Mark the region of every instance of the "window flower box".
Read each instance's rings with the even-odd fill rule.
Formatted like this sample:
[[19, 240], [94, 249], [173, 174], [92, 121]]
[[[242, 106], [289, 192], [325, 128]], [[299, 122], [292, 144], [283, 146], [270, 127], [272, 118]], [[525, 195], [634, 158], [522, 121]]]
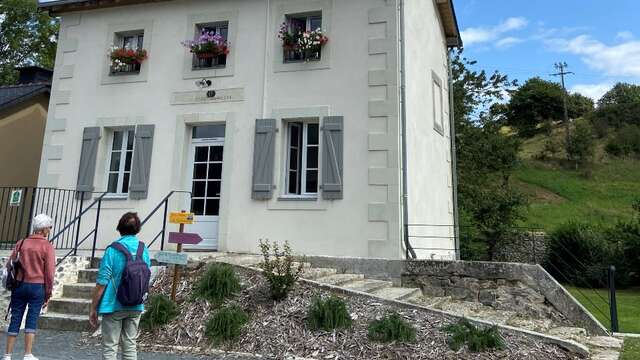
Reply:
[[221, 35], [216, 33], [216, 32], [203, 29], [200, 34], [196, 39], [182, 42], [182, 45], [190, 51], [194, 56], [194, 69], [205, 68], [209, 68], [226, 65], [227, 55], [231, 52], [227, 40]]
[[322, 47], [328, 42], [328, 37], [323, 33], [322, 29], [318, 28], [310, 31], [305, 31], [294, 29], [285, 22], [281, 25], [278, 36], [282, 42], [284, 62], [309, 61], [315, 61], [320, 60]]
[[143, 49], [133, 49], [126, 47], [122, 47], [112, 46], [108, 53], [110, 60], [110, 71], [111, 75], [125, 75], [139, 73], [142, 62], [148, 58], [147, 50]]

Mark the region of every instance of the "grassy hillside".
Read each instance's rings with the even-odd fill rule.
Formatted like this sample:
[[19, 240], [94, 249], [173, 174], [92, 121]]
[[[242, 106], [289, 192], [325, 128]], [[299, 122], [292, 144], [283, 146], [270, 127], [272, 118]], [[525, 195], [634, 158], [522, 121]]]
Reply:
[[600, 141], [597, 146], [596, 157], [590, 176], [585, 176], [584, 171], [577, 171], [563, 161], [562, 144], [564, 133], [563, 128], [556, 128], [550, 137], [559, 145], [557, 153], [542, 160], [538, 158], [550, 136], [538, 135], [524, 142], [520, 156], [522, 163], [514, 175], [514, 184], [530, 198], [530, 205], [527, 214], [526, 226], [540, 227], [550, 231], [560, 224], [572, 220], [607, 223], [630, 217], [632, 213], [631, 205], [634, 199], [640, 197], [640, 160], [613, 158], [606, 155], [604, 151], [604, 141]]

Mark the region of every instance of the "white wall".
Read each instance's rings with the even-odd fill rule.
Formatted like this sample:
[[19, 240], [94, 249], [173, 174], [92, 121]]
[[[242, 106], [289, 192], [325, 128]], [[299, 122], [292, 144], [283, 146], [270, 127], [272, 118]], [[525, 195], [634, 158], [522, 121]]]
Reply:
[[[122, 212], [134, 209], [144, 216], [171, 190], [189, 190], [185, 178], [189, 124], [224, 121], [227, 126], [224, 162], [219, 241], [221, 250], [255, 252], [259, 239], [288, 240], [294, 249], [309, 254], [400, 258], [398, 203], [397, 138], [390, 145], [390, 160], [372, 173], [370, 166], [379, 166], [379, 158], [370, 151], [372, 129], [380, 129], [378, 113], [372, 110], [372, 102], [392, 101], [388, 115], [389, 129], [397, 128], [397, 87], [391, 85], [384, 92], [371, 88], [371, 71], [383, 70], [395, 74], [396, 28], [384, 24], [395, 24], [394, 1], [368, 0], [271, 1], [269, 10], [264, 0], [183, 0], [103, 9], [63, 15], [53, 90], [40, 175], [40, 185], [75, 189], [83, 128], [89, 126], [105, 127], [146, 123], [156, 125], [148, 201], [114, 200], [104, 201], [98, 245], [102, 248], [116, 238], [115, 225]], [[282, 192], [283, 131], [277, 132], [276, 173], [278, 187], [272, 201], [255, 201], [250, 198], [254, 126], [255, 119], [306, 113], [345, 116], [344, 196], [343, 200], [308, 202], [287, 202], [276, 199]], [[193, 14], [237, 13], [237, 34], [231, 45], [233, 68], [232, 76], [211, 77], [214, 89], [242, 89], [244, 101], [171, 106], [172, 93], [196, 90], [193, 79], [183, 77], [184, 60], [190, 55], [179, 43], [185, 39]], [[326, 51], [329, 57], [318, 70], [281, 72], [275, 56], [280, 56], [276, 35], [282, 9], [305, 6], [326, 8], [331, 20], [326, 23], [330, 39]], [[145, 45], [150, 57], [144, 64], [145, 81], [105, 85], [106, 54], [111, 30], [119, 25], [137, 23], [150, 25], [150, 33], [145, 33]], [[447, 139], [425, 130], [425, 144], [431, 152], [429, 166], [445, 156]], [[95, 190], [105, 190], [107, 137], [103, 134], [98, 157]], [[424, 197], [443, 204], [429, 205], [412, 202], [412, 207], [434, 216], [446, 206], [447, 196]], [[159, 216], [140, 235], [148, 242], [159, 228]], [[438, 164], [438, 173], [428, 175], [429, 184], [441, 186], [445, 170]], [[372, 50], [371, 42], [382, 37], [388, 52]], [[383, 208], [378, 201], [382, 183], [390, 208]], [[170, 210], [185, 208], [185, 199], [175, 199]], [[390, 23], [376, 20], [382, 8]], [[442, 58], [429, 59], [425, 52], [423, 60], [442, 64]], [[62, 158], [47, 156], [62, 149]], [[392, 170], [392, 176], [380, 177], [381, 172]], [[433, 67], [420, 66], [420, 71]]]
[[[434, 0], [405, 0], [405, 43], [407, 139], [408, 165], [409, 224], [416, 226], [410, 226], [409, 233], [411, 242], [417, 253], [419, 258], [454, 259], [454, 240], [451, 166], [447, 63], [445, 38]], [[432, 86], [434, 75], [442, 81], [444, 127], [441, 133], [434, 129], [434, 105]]]

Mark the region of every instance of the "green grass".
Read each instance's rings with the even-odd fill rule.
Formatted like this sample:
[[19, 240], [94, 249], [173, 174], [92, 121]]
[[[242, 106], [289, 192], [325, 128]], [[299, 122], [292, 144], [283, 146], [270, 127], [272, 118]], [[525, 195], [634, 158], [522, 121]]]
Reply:
[[[640, 333], [640, 288], [620, 290], [616, 292], [619, 326], [619, 332], [632, 333]], [[608, 290], [602, 289], [597, 290], [585, 289], [578, 289], [567, 286], [567, 290], [606, 327], [610, 329], [608, 298]], [[640, 348], [640, 344], [638, 344], [637, 348]], [[600, 296], [595, 293], [596, 291]]]
[[620, 360], [640, 360], [640, 338], [625, 338], [623, 350], [622, 355]]

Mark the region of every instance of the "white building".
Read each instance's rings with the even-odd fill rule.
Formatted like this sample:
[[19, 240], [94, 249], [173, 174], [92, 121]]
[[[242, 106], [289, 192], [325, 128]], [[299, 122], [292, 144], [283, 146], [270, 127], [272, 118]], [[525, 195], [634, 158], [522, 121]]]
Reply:
[[[295, 251], [311, 255], [404, 258], [406, 236], [420, 257], [451, 258], [455, 256], [453, 183], [448, 80], [448, 47], [461, 45], [452, 0], [184, 0], [162, 1], [73, 0], [41, 1], [41, 7], [61, 18], [61, 31], [38, 185], [109, 193], [103, 200], [98, 248], [103, 248], [116, 238], [115, 225], [122, 212], [133, 210], [146, 216], [172, 190], [194, 191], [192, 201], [187, 194], [173, 194], [169, 211], [184, 209], [196, 213], [196, 223], [185, 230], [200, 233], [205, 240], [198, 249], [256, 253], [259, 239], [288, 240]], [[329, 41], [318, 51], [287, 51], [278, 35], [283, 22], [290, 31], [298, 25], [303, 31], [321, 28]], [[227, 39], [230, 53], [200, 60], [180, 43], [198, 36], [203, 28]], [[129, 66], [125, 72], [114, 72], [107, 53], [110, 46], [146, 49], [149, 57], [139, 66]], [[142, 238], [147, 241], [160, 229], [161, 213], [144, 228]]]

